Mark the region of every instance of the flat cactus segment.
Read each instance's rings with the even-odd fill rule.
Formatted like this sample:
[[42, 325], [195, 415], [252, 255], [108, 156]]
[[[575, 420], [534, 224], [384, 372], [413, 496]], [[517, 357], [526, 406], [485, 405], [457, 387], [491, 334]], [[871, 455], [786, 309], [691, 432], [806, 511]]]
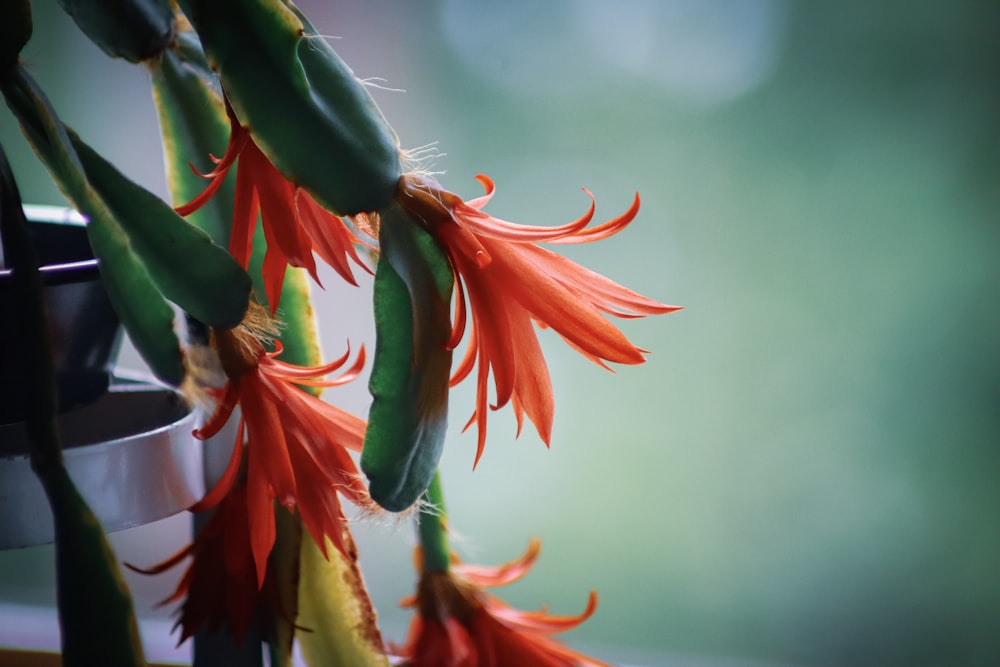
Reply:
[[314, 28], [290, 4], [276, 0], [192, 0], [183, 4], [202, 42], [210, 65], [218, 73], [227, 97], [241, 123], [249, 130], [255, 143], [288, 181], [307, 190], [318, 202], [339, 216], [380, 210], [390, 203], [402, 170], [398, 140], [365, 87]]

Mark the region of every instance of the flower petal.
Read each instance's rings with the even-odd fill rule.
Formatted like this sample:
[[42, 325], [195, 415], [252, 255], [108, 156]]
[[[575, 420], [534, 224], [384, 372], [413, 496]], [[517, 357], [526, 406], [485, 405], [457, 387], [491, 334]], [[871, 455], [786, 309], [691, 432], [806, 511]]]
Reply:
[[237, 433], [229, 461], [222, 475], [211, 490], [199, 501], [193, 505], [187, 510], [194, 513], [204, 511], [216, 506], [229, 492], [235, 482], [242, 458], [244, 447], [244, 440], [245, 422], [241, 419], [237, 427]]
[[263, 586], [268, 558], [276, 538], [276, 530], [273, 501], [274, 495], [263, 469], [265, 463], [257, 456], [248, 456], [248, 480], [246, 498], [246, 511], [248, 519], [250, 542], [255, 568], [258, 589]]
[[497, 566], [478, 566], [461, 563], [452, 566], [453, 570], [464, 579], [477, 586], [484, 587], [495, 587], [504, 586], [519, 580], [525, 576], [535, 564], [541, 552], [541, 540], [536, 538], [531, 540], [524, 554], [516, 559]]
[[352, 285], [357, 285], [351, 266], [351, 261], [369, 273], [374, 272], [362, 262], [355, 248], [358, 241], [341, 219], [323, 208], [304, 190], [296, 189], [295, 196], [295, 207], [297, 223], [304, 231], [311, 241], [313, 249], [325, 263], [335, 270], [346, 281]]
[[255, 375], [248, 374], [241, 382], [241, 401], [248, 434], [249, 462], [262, 461], [259, 469], [267, 482], [273, 496], [283, 505], [289, 508], [294, 505], [295, 492], [295, 478], [289, 458], [283, 429], [277, 406], [263, 379]]

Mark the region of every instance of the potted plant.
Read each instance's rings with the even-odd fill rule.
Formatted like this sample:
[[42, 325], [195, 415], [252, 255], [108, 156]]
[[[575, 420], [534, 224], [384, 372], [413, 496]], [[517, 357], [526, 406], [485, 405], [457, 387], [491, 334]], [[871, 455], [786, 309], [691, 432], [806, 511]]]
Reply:
[[[390, 660], [407, 664], [603, 664], [550, 638], [581, 623], [597, 609], [596, 593], [576, 618], [512, 609], [487, 590], [524, 577], [539, 555], [537, 541], [516, 561], [495, 568], [462, 564], [453, 553], [438, 463], [443, 452], [452, 385], [469, 381], [476, 389], [469, 426], [477, 431], [477, 462], [486, 447], [489, 412], [509, 406], [520, 426], [526, 417], [548, 444], [555, 400], [535, 325], [553, 329], [586, 358], [601, 365], [643, 363], [645, 356], [607, 317], [640, 317], [678, 310], [633, 291], [541, 246], [596, 242], [620, 232], [638, 216], [639, 198], [612, 220], [593, 224], [594, 206], [567, 224], [542, 228], [507, 222], [484, 211], [496, 188], [491, 178], [479, 175], [484, 195], [466, 201], [446, 189], [406, 151], [362, 83], [297, 7], [284, 0], [132, 0], [115, 9], [87, 0], [62, 3], [87, 35], [109, 55], [144, 65], [151, 74], [169, 167], [170, 205], [135, 184], [64, 123], [17, 55], [31, 32], [26, 1], [5, 7], [0, 89], [30, 142], [72, 203], [88, 220], [86, 227], [111, 304], [157, 379], [207, 408], [194, 437], [206, 440], [232, 428], [232, 454], [220, 478], [188, 508], [205, 516], [192, 543], [157, 565], [133, 564], [151, 575], [186, 563], [185, 573], [170, 600], [178, 604], [181, 640], [196, 637], [195, 664], [257, 664], [265, 643], [272, 665], [289, 664], [296, 641], [309, 664], [387, 665]], [[72, 569], [60, 571], [60, 603], [66, 664], [142, 664], [131, 608], [99, 534], [78, 530], [87, 513], [75, 499], [66, 511], [58, 447], [29, 428], [33, 465], [48, 493], [56, 520], [56, 549], [106, 554], [90, 563], [91, 599], [107, 600], [98, 614], [82, 605]], [[389, 644], [381, 636], [342, 505], [345, 501], [371, 513], [402, 513], [415, 519], [419, 544], [413, 622], [405, 643]], [[353, 345], [331, 362], [318, 347], [309, 289], [320, 261], [351, 283], [359, 270], [374, 274], [375, 354]], [[370, 362], [372, 403], [365, 420], [318, 398], [322, 388], [352, 382]], [[185, 313], [197, 335], [187, 340], [177, 336], [172, 304]], [[210, 635], [226, 637], [227, 658], [198, 651]], [[39, 348], [26, 367], [35, 371], [51, 348]], [[40, 425], [54, 415], [28, 409]]]

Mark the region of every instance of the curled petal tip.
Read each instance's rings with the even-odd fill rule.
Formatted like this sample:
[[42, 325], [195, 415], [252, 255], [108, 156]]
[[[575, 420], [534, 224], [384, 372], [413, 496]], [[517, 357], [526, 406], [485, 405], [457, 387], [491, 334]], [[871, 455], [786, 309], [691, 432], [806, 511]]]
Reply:
[[593, 589], [589, 592], [588, 601], [581, 620], [585, 620], [594, 614], [598, 605], [598, 592]]
[[475, 176], [475, 180], [482, 184], [485, 190], [487, 195], [492, 194], [495, 189], [495, 184], [493, 180], [488, 176], [484, 174], [480, 173]]

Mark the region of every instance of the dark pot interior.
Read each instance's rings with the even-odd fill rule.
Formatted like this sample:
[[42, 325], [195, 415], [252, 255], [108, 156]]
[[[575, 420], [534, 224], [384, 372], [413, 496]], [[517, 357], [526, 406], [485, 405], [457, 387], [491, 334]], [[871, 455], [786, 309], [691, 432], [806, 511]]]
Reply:
[[[67, 210], [26, 207], [37, 252], [39, 256], [48, 311], [57, 384], [59, 411], [63, 412], [93, 402], [106, 391], [121, 338], [121, 327], [100, 280], [97, 263], [90, 248], [84, 224]], [[10, 270], [0, 269], [0, 424], [20, 421], [24, 418], [23, 385], [34, 380], [34, 370], [27, 367], [20, 349], [20, 322], [13, 305]]]

